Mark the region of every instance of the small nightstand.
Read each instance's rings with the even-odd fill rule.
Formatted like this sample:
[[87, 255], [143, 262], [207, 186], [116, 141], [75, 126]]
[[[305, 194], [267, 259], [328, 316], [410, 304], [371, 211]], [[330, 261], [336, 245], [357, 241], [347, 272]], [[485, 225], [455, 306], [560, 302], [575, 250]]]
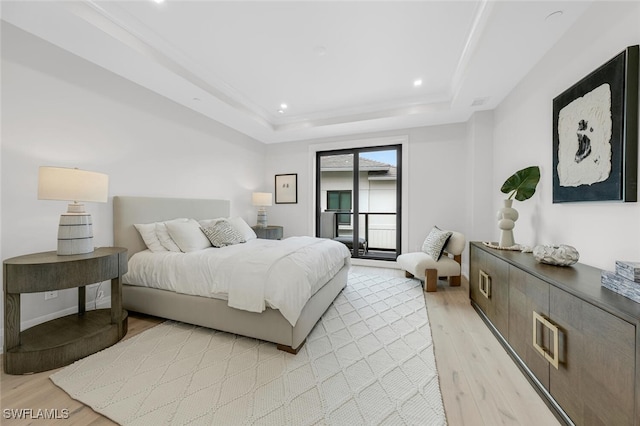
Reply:
[[[127, 333], [127, 312], [122, 309], [121, 278], [127, 271], [127, 249], [115, 247], [103, 247], [86, 254], [59, 256], [54, 252], [37, 253], [8, 259], [3, 262], [4, 284], [4, 368], [6, 374], [21, 374], [45, 371], [66, 365], [118, 342]], [[25, 293], [39, 293], [47, 291], [68, 289], [78, 287], [78, 313], [51, 320], [20, 332], [20, 294]], [[111, 309], [85, 310], [85, 285], [111, 280]]]
[[263, 228], [256, 226], [251, 227], [255, 232], [258, 238], [265, 239], [279, 240], [283, 238], [283, 226], [274, 226], [270, 225], [265, 228]]

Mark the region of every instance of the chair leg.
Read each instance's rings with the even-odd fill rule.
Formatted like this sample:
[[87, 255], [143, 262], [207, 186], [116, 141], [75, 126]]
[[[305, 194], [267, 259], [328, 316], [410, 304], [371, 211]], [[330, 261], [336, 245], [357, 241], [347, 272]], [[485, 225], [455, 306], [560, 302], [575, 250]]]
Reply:
[[437, 284], [438, 278], [436, 269], [426, 269], [425, 272], [425, 291], [430, 292], [436, 292], [437, 290]]
[[[461, 272], [459, 276], [453, 276], [449, 277], [449, 285], [452, 286], [460, 286], [461, 284]], [[461, 255], [454, 255], [454, 259], [460, 266], [461, 264], [461, 259], [462, 259]]]
[[407, 271], [405, 271], [405, 277], [408, 278], [414, 278], [414, 275]]
[[449, 284], [449, 286], [453, 287], [456, 286], [460, 286], [461, 284], [461, 276], [451, 276], [448, 278]]

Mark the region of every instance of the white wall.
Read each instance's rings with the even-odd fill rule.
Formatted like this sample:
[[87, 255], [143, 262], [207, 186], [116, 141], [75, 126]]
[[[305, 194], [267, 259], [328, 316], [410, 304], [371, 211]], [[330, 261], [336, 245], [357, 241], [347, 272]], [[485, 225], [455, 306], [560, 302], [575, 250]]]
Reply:
[[[468, 177], [466, 168], [467, 132], [465, 124], [425, 127], [336, 138], [269, 145], [265, 180], [272, 183], [275, 174], [298, 173], [298, 203], [293, 205], [275, 205], [269, 208], [269, 223], [284, 225], [285, 236], [300, 235], [313, 235], [315, 179], [313, 167], [316, 151], [363, 146], [372, 145], [391, 144], [393, 140], [407, 140], [403, 145], [403, 164], [405, 176], [403, 182], [403, 252], [418, 250], [433, 225], [467, 232], [466, 199], [466, 188]], [[273, 185], [267, 190], [273, 191]]]
[[[263, 187], [265, 145], [187, 109], [3, 22], [2, 27], [2, 107], [1, 183], [2, 187], [1, 220], [2, 238], [0, 248], [3, 258], [56, 249], [58, 216], [66, 210], [66, 202], [36, 200], [38, 166], [45, 165], [76, 167], [106, 173], [110, 178], [110, 195], [173, 196], [191, 198], [225, 198], [231, 200], [232, 213], [253, 221], [255, 212], [250, 200], [252, 191]], [[29, 324], [74, 308], [77, 301], [75, 290], [64, 290], [57, 299], [45, 301], [42, 293], [22, 296], [22, 321]], [[87, 203], [87, 210], [93, 215], [95, 246], [112, 246], [112, 203]], [[94, 291], [87, 291], [87, 300], [94, 298]], [[109, 286], [103, 285], [103, 290], [109, 296]]]
[[493, 202], [493, 195], [499, 193], [499, 189], [493, 185], [493, 111], [483, 111], [474, 113], [467, 123], [467, 149], [466, 164], [468, 177], [465, 196], [467, 201], [466, 214], [468, 232], [466, 236], [468, 241], [494, 241], [492, 237], [497, 226], [497, 222]]
[[[595, 2], [567, 33], [500, 105], [495, 111], [493, 188], [499, 189], [505, 179], [517, 170], [530, 165], [539, 165], [541, 169], [541, 181], [535, 196], [524, 202], [513, 202], [520, 215], [514, 230], [516, 242], [524, 244], [567, 244], [575, 246], [581, 254], [580, 262], [604, 269], [613, 269], [615, 260], [640, 260], [640, 205], [635, 203], [591, 202], [552, 204], [552, 102], [555, 97], [629, 46], [640, 43], [640, 2]], [[492, 202], [496, 212], [503, 196], [497, 191]], [[495, 227], [494, 238], [499, 235]]]

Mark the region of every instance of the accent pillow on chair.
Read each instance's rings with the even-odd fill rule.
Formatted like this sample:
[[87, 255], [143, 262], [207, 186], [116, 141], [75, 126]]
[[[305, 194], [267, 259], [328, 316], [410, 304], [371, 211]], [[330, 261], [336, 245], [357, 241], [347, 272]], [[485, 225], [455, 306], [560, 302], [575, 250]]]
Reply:
[[442, 254], [447, 243], [452, 234], [452, 231], [444, 231], [440, 229], [435, 225], [423, 243], [422, 247], [422, 251], [429, 255], [433, 259], [437, 261], [441, 258]]

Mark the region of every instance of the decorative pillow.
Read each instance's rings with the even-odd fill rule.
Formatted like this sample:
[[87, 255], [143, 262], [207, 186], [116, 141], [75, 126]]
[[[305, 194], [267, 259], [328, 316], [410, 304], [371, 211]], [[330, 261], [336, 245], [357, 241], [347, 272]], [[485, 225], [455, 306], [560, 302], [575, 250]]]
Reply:
[[156, 231], [156, 223], [150, 223], [148, 224], [134, 224], [135, 228], [137, 229], [141, 236], [145, 244], [150, 251], [154, 253], [168, 251], [161, 243], [157, 236]]
[[435, 225], [425, 240], [422, 247], [422, 251], [431, 256], [434, 260], [438, 261], [443, 253], [444, 248], [452, 234], [452, 231], [444, 231], [440, 229]]
[[204, 233], [214, 247], [223, 247], [246, 242], [243, 236], [232, 224], [225, 220], [215, 223], [213, 226], [205, 228], [201, 228], [203, 233]]
[[216, 222], [226, 219], [221, 217], [221, 218], [210, 219], [206, 219], [198, 220], [200, 227], [205, 228], [213, 226]]
[[199, 223], [195, 219], [190, 219], [185, 222], [178, 222], [174, 221], [166, 222], [166, 227], [170, 236], [183, 253], [202, 250], [211, 246], [211, 244], [205, 235], [201, 232]]
[[165, 222], [156, 222], [156, 234], [160, 242], [168, 251], [177, 252], [181, 252], [179, 247], [173, 240], [169, 234], [165, 223], [172, 222], [185, 222], [189, 220], [185, 218], [181, 218]]
[[248, 241], [253, 239], [257, 239], [257, 236], [253, 229], [240, 217], [228, 218], [228, 222], [238, 230], [243, 236], [245, 241]]

